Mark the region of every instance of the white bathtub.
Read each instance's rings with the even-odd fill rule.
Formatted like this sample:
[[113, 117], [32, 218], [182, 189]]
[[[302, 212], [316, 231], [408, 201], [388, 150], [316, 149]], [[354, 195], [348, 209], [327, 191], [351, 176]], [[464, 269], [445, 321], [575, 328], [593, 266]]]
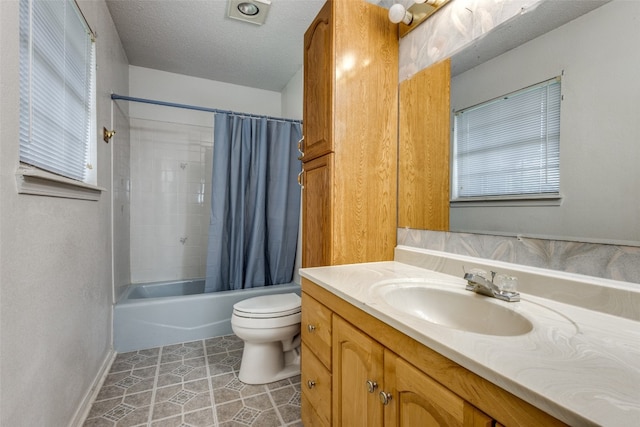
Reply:
[[293, 283], [242, 290], [210, 293], [203, 293], [204, 280], [187, 280], [183, 281], [130, 285], [114, 307], [114, 347], [117, 352], [127, 352], [231, 334], [231, 314], [235, 303], [247, 298], [263, 295], [294, 292], [300, 295], [300, 285]]

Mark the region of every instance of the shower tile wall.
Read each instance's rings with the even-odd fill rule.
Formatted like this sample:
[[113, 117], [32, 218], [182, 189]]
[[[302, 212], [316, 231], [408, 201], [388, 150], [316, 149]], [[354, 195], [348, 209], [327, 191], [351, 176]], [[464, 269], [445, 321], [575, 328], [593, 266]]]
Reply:
[[139, 283], [204, 277], [206, 269], [206, 256], [210, 207], [210, 190], [213, 136], [213, 129], [208, 127], [131, 118], [131, 283]]

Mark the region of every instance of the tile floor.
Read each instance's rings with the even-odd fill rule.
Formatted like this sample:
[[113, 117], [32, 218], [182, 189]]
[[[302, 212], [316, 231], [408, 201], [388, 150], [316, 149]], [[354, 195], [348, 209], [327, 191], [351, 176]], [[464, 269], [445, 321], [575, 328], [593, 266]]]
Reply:
[[250, 426], [270, 427], [283, 426], [302, 426], [300, 419], [300, 376], [294, 377], [265, 385], [254, 386], [241, 383], [237, 377], [242, 354], [243, 342], [233, 335], [126, 353], [118, 354], [84, 424], [85, 427], [106, 426], [128, 427], [141, 426], [151, 427]]

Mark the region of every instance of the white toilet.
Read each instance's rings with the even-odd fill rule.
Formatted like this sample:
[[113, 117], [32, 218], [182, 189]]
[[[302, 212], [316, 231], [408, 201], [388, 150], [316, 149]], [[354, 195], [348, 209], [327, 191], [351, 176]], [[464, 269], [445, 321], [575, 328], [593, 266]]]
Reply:
[[232, 329], [236, 336], [244, 341], [244, 347], [239, 376], [239, 380], [247, 384], [265, 384], [300, 374], [300, 334], [301, 312], [301, 298], [294, 293], [261, 296], [247, 299], [234, 304], [231, 321]]

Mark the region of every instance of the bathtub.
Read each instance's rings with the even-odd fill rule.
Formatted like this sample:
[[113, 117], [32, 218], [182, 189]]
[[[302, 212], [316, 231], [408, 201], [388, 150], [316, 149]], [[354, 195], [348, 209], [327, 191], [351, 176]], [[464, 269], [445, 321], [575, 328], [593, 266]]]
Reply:
[[126, 352], [209, 338], [231, 334], [231, 317], [234, 304], [244, 299], [262, 295], [295, 292], [300, 295], [300, 284], [292, 283], [242, 290], [204, 293], [204, 279], [144, 284], [130, 284], [114, 307], [114, 347], [117, 352]]

